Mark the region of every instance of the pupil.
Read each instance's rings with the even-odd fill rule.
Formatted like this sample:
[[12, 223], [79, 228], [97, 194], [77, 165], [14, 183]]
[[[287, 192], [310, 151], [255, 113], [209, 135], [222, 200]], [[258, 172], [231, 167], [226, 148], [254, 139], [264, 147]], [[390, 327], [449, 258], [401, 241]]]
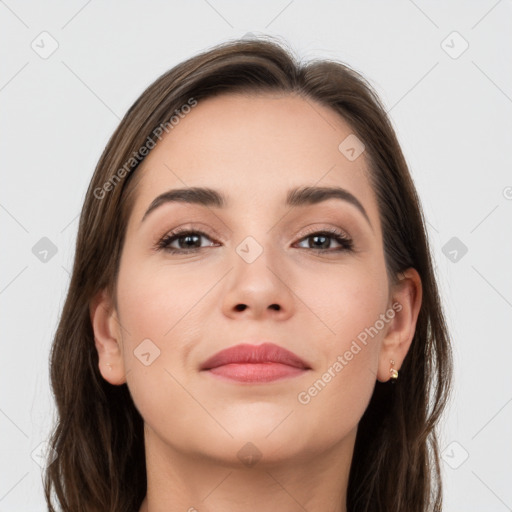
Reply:
[[[329, 238], [324, 235], [316, 235], [312, 238], [316, 241], [319, 239], [323, 239], [324, 241], [323, 245], [321, 242], [320, 246], [324, 246], [325, 245], [325, 241]], [[319, 247], [318, 245], [315, 247]]]
[[200, 238], [196, 235], [186, 235], [181, 237], [180, 236], [180, 241], [186, 241], [185, 243], [188, 247], [192, 246], [187, 243], [191, 241], [191, 239], [196, 239], [196, 241]]

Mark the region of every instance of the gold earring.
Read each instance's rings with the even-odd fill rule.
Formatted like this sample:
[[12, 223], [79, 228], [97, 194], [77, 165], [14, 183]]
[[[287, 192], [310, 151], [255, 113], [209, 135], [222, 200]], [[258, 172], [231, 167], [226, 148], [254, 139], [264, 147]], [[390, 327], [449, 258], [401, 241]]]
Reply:
[[[390, 368], [391, 377], [390, 379], [392, 383], [395, 383], [398, 377], [398, 371], [394, 368]], [[395, 362], [394, 360], [390, 360], [391, 365], [394, 366]]]

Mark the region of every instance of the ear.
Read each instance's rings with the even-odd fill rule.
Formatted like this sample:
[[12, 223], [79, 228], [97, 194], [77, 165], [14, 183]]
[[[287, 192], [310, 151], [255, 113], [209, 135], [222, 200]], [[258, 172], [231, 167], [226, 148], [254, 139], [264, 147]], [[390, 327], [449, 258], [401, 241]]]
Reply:
[[105, 380], [114, 385], [120, 385], [126, 382], [122, 347], [121, 330], [117, 315], [111, 299], [106, 290], [102, 290], [94, 297], [89, 306], [91, 322], [93, 328], [95, 344], [99, 358], [99, 370]]
[[[391, 293], [391, 302], [389, 306], [395, 313], [384, 338], [381, 347], [377, 377], [380, 382], [387, 382], [391, 376], [390, 368], [399, 370], [406, 356], [414, 337], [416, 324], [422, 301], [422, 286], [421, 279], [416, 269], [410, 268], [399, 274], [399, 282], [395, 284]], [[394, 360], [394, 366], [390, 362]]]

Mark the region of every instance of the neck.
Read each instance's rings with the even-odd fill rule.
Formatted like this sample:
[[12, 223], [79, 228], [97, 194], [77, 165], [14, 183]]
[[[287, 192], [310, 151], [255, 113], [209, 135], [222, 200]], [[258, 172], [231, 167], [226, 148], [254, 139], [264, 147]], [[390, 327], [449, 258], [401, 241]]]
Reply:
[[243, 508], [244, 512], [258, 512], [262, 510], [278, 510], [282, 512], [296, 512], [306, 510], [310, 512], [346, 512], [346, 491], [357, 428], [336, 445], [327, 447], [319, 453], [299, 453], [285, 460], [262, 458], [251, 465], [243, 465], [238, 458], [218, 460], [184, 452], [163, 442], [151, 429], [145, 428], [147, 483], [147, 493], [139, 512], [198, 512], [204, 510], [238, 511]]

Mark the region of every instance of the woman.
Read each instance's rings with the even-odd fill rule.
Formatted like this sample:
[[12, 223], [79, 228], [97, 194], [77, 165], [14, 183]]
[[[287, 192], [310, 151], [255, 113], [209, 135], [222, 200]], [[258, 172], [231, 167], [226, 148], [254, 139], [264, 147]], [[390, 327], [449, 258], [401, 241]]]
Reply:
[[64, 511], [258, 510], [407, 511], [441, 510], [442, 495], [436, 428], [450, 389], [451, 350], [433, 269], [420, 203], [395, 134], [378, 97], [362, 76], [339, 62], [322, 61], [300, 64], [283, 44], [269, 39], [229, 41], [180, 64], [156, 80], [130, 108], [104, 150], [90, 184], [81, 215], [71, 283], [51, 352], [51, 376], [59, 417], [50, 443], [58, 455], [45, 472], [46, 501], [52, 511], [52, 493]]

